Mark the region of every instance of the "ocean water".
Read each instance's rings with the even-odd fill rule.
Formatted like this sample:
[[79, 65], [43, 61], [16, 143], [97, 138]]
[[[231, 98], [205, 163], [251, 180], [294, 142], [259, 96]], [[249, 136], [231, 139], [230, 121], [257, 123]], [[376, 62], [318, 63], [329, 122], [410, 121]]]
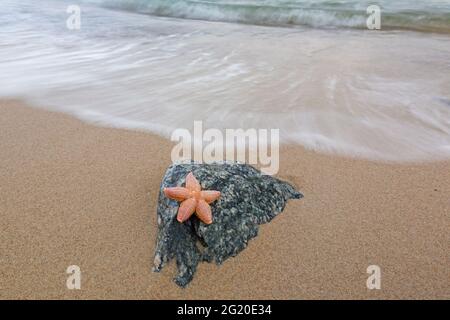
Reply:
[[335, 27], [366, 28], [366, 17], [364, 13], [369, 5], [376, 4], [383, 10], [383, 29], [408, 29], [428, 31], [450, 32], [450, 9], [448, 0], [381, 0], [377, 1], [367, 0], [87, 0], [86, 3], [91, 3], [105, 7], [132, 11], [160, 16], [204, 20], [214, 21], [237, 22], [249, 24], [277, 26], [283, 26], [302, 25], [316, 27]]
[[[299, 144], [317, 151], [388, 161], [424, 161], [450, 158], [450, 1], [419, 1], [407, 0], [377, 1], [382, 9], [382, 31], [365, 30], [366, 7], [374, 1], [333, 1], [235, 0], [205, 1], [99, 0], [77, 1], [52, 0], [34, 1], [2, 0], [0, 15], [0, 97], [25, 99], [35, 105], [72, 114], [84, 120], [103, 125], [148, 131], [167, 136], [176, 128], [192, 128], [194, 120], [203, 120], [205, 128], [279, 128], [281, 141]], [[71, 4], [79, 4], [82, 10], [80, 31], [66, 28], [67, 7]]]

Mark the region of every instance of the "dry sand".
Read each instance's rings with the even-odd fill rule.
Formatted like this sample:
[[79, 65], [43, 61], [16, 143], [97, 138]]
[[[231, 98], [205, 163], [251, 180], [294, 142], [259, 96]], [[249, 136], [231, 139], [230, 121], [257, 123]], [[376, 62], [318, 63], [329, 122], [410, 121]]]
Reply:
[[[92, 126], [66, 115], [29, 108], [16, 101], [1, 101], [0, 109], [0, 298], [66, 298], [217, 299], [263, 298], [272, 299], [358, 298], [365, 299], [394, 298], [450, 298], [449, 240], [450, 192], [450, 161], [418, 165], [392, 165], [319, 154], [296, 147], [282, 147], [279, 177], [296, 185], [305, 195], [304, 199], [290, 201], [285, 211], [270, 223], [261, 227], [259, 236], [239, 255], [220, 266], [203, 263], [187, 289], [180, 289], [172, 281], [175, 271], [174, 262], [159, 274], [151, 271], [156, 235], [156, 200], [160, 181], [170, 161], [171, 143], [163, 138], [143, 133]], [[73, 264], [80, 265], [82, 273], [82, 290], [66, 289], [66, 268]], [[382, 273], [381, 290], [367, 290], [366, 285], [366, 268], [372, 264], [380, 265]]]

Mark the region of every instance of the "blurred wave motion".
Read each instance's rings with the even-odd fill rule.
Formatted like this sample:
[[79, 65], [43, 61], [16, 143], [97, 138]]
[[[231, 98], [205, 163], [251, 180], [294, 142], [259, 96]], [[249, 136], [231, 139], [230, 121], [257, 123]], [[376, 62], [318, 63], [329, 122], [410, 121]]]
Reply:
[[203, 120], [205, 128], [279, 128], [282, 142], [295, 143], [318, 151], [391, 161], [417, 161], [450, 158], [450, 36], [446, 31], [449, 27], [450, 1], [411, 1], [406, 0], [378, 1], [383, 8], [382, 31], [365, 30], [366, 7], [372, 1], [304, 1], [262, 0], [196, 1], [92, 0], [80, 1], [82, 10], [81, 30], [70, 30], [66, 27], [67, 7], [72, 2], [60, 0], [24, 1], [2, 0], [0, 19], [0, 96], [27, 99], [35, 105], [72, 114], [80, 118], [103, 125], [151, 131], [168, 137], [175, 128], [188, 128], [196, 120]]

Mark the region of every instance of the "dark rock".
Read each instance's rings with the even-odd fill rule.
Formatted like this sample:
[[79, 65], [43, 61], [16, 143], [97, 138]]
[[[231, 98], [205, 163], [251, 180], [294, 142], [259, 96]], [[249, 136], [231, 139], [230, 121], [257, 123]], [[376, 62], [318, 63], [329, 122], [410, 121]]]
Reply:
[[[246, 247], [249, 240], [257, 236], [259, 224], [267, 223], [283, 210], [288, 199], [304, 197], [298, 192], [290, 184], [270, 176], [261, 174], [257, 169], [245, 164], [229, 163], [207, 164], [184, 163], [172, 165], [168, 168], [161, 184], [157, 211], [159, 232], [157, 242], [154, 263], [154, 271], [159, 272], [166, 263], [175, 257], [179, 274], [174, 280], [178, 285], [184, 287], [191, 281], [196, 270], [198, 263], [202, 261], [221, 263], [228, 258], [236, 255]], [[213, 216], [213, 223], [209, 225], [203, 223], [194, 215], [184, 223], [179, 223], [176, 219], [179, 203], [166, 197], [162, 191], [164, 187], [184, 186], [186, 175], [192, 171], [204, 190], [217, 190], [221, 192], [221, 197], [211, 204]]]

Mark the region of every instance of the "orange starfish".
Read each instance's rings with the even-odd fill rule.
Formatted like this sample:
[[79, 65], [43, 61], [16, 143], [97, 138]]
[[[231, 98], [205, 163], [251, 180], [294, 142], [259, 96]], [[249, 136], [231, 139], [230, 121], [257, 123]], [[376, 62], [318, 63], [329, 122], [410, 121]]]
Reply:
[[212, 216], [211, 207], [208, 205], [220, 197], [220, 191], [208, 190], [202, 191], [200, 184], [191, 171], [186, 177], [186, 182], [185, 187], [177, 187], [165, 188], [163, 189], [164, 193], [168, 198], [181, 202], [178, 211], [177, 220], [181, 223], [189, 219], [194, 212], [201, 221], [206, 224], [212, 224]]

